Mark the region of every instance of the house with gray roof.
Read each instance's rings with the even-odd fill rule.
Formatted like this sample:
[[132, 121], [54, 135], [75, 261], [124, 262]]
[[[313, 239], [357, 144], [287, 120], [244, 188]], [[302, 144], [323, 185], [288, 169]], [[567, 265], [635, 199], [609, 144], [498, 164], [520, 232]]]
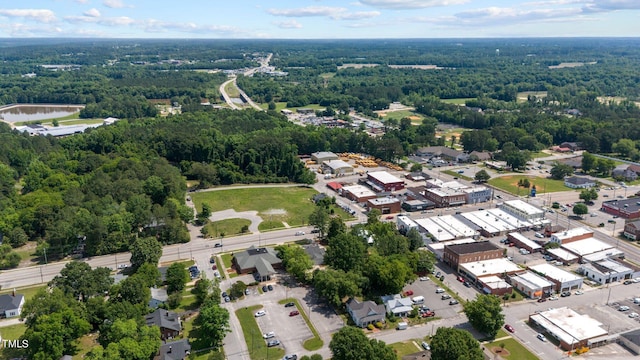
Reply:
[[8, 318], [20, 316], [25, 300], [23, 294], [16, 294], [15, 291], [11, 294], [6, 294], [0, 295], [0, 318]]
[[265, 247], [259, 248], [254, 245], [252, 245], [249, 249], [235, 254], [233, 260], [233, 265], [239, 274], [256, 273], [259, 281], [266, 281], [270, 280], [272, 276], [276, 274], [276, 268], [282, 268], [282, 261], [277, 255], [274, 249]]
[[572, 176], [573, 177], [568, 177], [564, 179], [564, 185], [570, 188], [577, 189], [584, 188], [588, 188], [596, 186], [596, 182], [593, 180], [586, 177]]
[[162, 340], [172, 339], [179, 336], [179, 335], [182, 330], [182, 326], [180, 317], [176, 313], [162, 309], [157, 309], [151, 313], [146, 315], [145, 320], [146, 325], [151, 326], [157, 326], [160, 328], [161, 336]]
[[365, 327], [370, 324], [373, 324], [377, 322], [385, 322], [385, 318], [386, 310], [384, 305], [379, 305], [372, 301], [359, 302], [356, 298], [351, 298], [347, 303], [346, 308], [356, 326], [361, 327]]
[[391, 295], [383, 296], [381, 298], [385, 306], [387, 313], [392, 314], [397, 317], [405, 317], [409, 315], [413, 309], [413, 303], [412, 299], [408, 297], [402, 298], [400, 294]]
[[188, 359], [191, 352], [191, 346], [188, 339], [183, 339], [177, 341], [169, 342], [162, 344], [159, 349], [158, 355], [154, 357], [154, 360], [183, 360]]

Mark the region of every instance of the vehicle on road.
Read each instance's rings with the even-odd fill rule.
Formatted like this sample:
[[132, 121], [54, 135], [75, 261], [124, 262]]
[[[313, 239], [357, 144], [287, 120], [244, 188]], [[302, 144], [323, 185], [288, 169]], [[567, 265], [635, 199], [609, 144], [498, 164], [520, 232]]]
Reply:
[[465, 287], [470, 288], [471, 286], [469, 282], [465, 281], [463, 284]]
[[267, 286], [262, 286], [262, 290], [263, 292], [267, 292], [268, 290]]
[[633, 312], [629, 314], [628, 317], [631, 318], [638, 318], [639, 316], [639, 314], [635, 312]]
[[266, 315], [266, 311], [262, 310], [259, 311], [254, 314], [255, 317], [261, 317]]
[[315, 234], [320, 232], [320, 230], [318, 229], [314, 229], [309, 233]]
[[293, 302], [289, 302], [285, 304], [284, 307], [291, 307], [295, 306], [295, 303]]
[[216, 248], [222, 247], [223, 246], [222, 243], [217, 243], [213, 246]]
[[549, 297], [548, 300], [553, 301], [560, 299], [558, 297], [554, 295], [554, 296]]
[[298, 231], [294, 234], [297, 236], [305, 235], [305, 232], [303, 231]]
[[446, 300], [451, 299], [451, 295], [447, 294], [445, 294], [441, 296], [441, 300]]
[[619, 311], [626, 311], [630, 310], [630, 307], [625, 305], [626, 306], [620, 306], [618, 310]]
[[625, 285], [628, 285], [633, 284], [633, 281], [631, 280], [626, 280], [622, 283]]
[[453, 299], [449, 301], [449, 305], [455, 305], [459, 304], [458, 300], [454, 299]]
[[561, 297], [566, 297], [571, 296], [571, 292], [569, 291], [565, 291], [561, 293]]
[[408, 290], [404, 292], [405, 297], [406, 296], [410, 296], [414, 294], [415, 293], [411, 290]]
[[428, 343], [423, 341], [421, 344], [421, 346], [422, 346], [424, 350], [430, 350], [430, 345]]
[[268, 341], [267, 345], [268, 347], [272, 347], [280, 345], [280, 341], [278, 340], [272, 340]]
[[275, 332], [271, 331], [272, 332], [268, 332], [264, 334], [263, 333], [263, 338], [265, 339], [269, 339], [275, 337]]
[[298, 310], [293, 310], [295, 311], [291, 311], [289, 314], [290, 317], [296, 316], [300, 314]]
[[267, 287], [269, 291], [273, 291], [273, 286], [271, 285], [267, 285]]
[[540, 340], [544, 342], [546, 342], [547, 341], [544, 335], [540, 333], [538, 333], [536, 337]]
[[545, 302], [548, 300], [545, 298], [541, 298], [536, 301], [539, 303]]
[[507, 324], [504, 325], [506, 326], [504, 326], [506, 330], [512, 333], [516, 332], [515, 331], [515, 330], [511, 325]]
[[573, 294], [578, 295], [582, 295], [584, 292], [580, 290], [577, 291]]
[[464, 282], [465, 280], [463, 277], [459, 276], [458, 275], [456, 279], [460, 282]]
[[231, 300], [229, 296], [225, 296], [224, 299], [225, 302], [230, 302]]
[[399, 322], [397, 325], [396, 329], [399, 330], [406, 330], [408, 327], [408, 323], [406, 322]]
[[298, 358], [296, 354], [291, 354], [293, 355], [285, 355], [283, 358], [283, 360], [297, 360]]

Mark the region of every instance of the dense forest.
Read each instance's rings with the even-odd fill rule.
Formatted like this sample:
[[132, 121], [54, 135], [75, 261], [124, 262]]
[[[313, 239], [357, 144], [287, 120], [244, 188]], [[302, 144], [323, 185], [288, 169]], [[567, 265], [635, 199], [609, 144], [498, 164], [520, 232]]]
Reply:
[[[362, 152], [389, 161], [399, 160], [424, 145], [445, 144], [434, 136], [439, 123], [451, 123], [473, 130], [464, 132], [459, 140], [465, 150], [502, 150], [502, 157], [513, 164], [526, 162], [527, 153], [567, 141], [577, 141], [591, 153], [614, 153], [637, 161], [640, 157], [640, 110], [635, 102], [640, 99], [640, 44], [635, 39], [552, 39], [329, 41], [269, 41], [73, 40], [57, 39], [45, 42], [34, 40], [0, 42], [3, 65], [0, 71], [0, 104], [21, 103], [85, 104], [81, 118], [119, 117], [117, 125], [93, 129], [84, 134], [65, 138], [29, 137], [0, 124], [0, 232], [5, 240], [0, 251], [0, 267], [15, 266], [17, 257], [7, 246], [19, 247], [29, 241], [38, 242], [38, 254], [59, 258], [75, 252], [94, 255], [126, 250], [137, 236], [156, 236], [164, 244], [189, 241], [184, 224], [194, 216], [184, 203], [185, 179], [196, 180], [200, 187], [238, 183], [288, 182], [310, 183], [315, 180], [298, 159], [300, 155], [320, 150]], [[372, 116], [395, 100], [414, 107], [425, 119], [416, 126], [408, 118], [385, 122], [385, 135], [372, 137], [360, 128], [332, 128], [295, 125], [276, 112], [216, 110], [200, 102], [222, 103], [217, 87], [227, 78], [223, 70], [256, 66], [256, 58], [272, 52], [271, 65], [289, 74], [280, 78], [261, 73], [251, 77], [238, 76], [238, 85], [258, 103], [284, 102], [290, 107], [317, 104], [347, 120], [352, 109]], [[160, 117], [154, 103], [158, 100], [181, 105], [182, 114]], [[438, 69], [399, 68], [394, 65], [438, 65]], [[466, 106], [443, 103], [442, 99], [462, 98]], [[70, 65], [70, 69], [54, 71], [41, 65]], [[373, 67], [353, 68], [344, 64], [377, 64]], [[569, 61], [582, 66], [550, 68]], [[518, 93], [538, 91], [518, 100]]]

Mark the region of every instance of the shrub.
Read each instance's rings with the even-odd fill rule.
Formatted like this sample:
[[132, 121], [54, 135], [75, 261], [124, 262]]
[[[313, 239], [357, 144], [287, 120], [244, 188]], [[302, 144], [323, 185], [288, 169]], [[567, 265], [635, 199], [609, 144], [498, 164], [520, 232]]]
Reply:
[[516, 294], [514, 291], [511, 295], [511, 298], [514, 299], [516, 298]]
[[368, 330], [372, 330], [374, 329], [374, 325], [373, 324], [369, 324], [368, 326], [367, 324], [367, 328]]
[[379, 329], [382, 329], [383, 325], [383, 323], [379, 321], [380, 322], [377, 322], [375, 323], [375, 327]]

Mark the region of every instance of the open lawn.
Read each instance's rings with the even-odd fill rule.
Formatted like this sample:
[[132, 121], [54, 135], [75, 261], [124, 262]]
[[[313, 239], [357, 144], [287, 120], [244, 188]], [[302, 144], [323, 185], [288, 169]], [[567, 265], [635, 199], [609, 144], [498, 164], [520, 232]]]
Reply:
[[268, 348], [261, 335], [262, 333], [254, 317], [254, 313], [263, 307], [262, 305], [254, 305], [256, 306], [242, 308], [236, 311], [236, 315], [241, 325], [245, 340], [251, 359], [257, 360], [259, 359], [274, 360], [281, 359], [284, 355], [284, 349], [277, 347]]
[[233, 278], [238, 276], [237, 272], [232, 267], [232, 255], [228, 253], [227, 253], [220, 256], [222, 259], [223, 264], [227, 272], [223, 271], [219, 271], [223, 277]]
[[520, 103], [527, 102], [529, 96], [534, 96], [539, 99], [543, 98], [547, 96], [547, 91], [526, 91], [522, 92], [518, 92], [517, 95], [517, 102]]
[[294, 302], [297, 309], [303, 317], [308, 327], [314, 335], [312, 338], [305, 340], [303, 346], [306, 350], [310, 351], [314, 351], [319, 349], [323, 346], [323, 342], [319, 335], [319, 334], [311, 322], [307, 314], [299, 303], [297, 299], [293, 298], [288, 298], [279, 301], [278, 303], [283, 305], [289, 302]]
[[530, 189], [518, 188], [517, 184], [521, 178], [525, 178], [529, 179], [531, 186], [535, 185], [538, 194], [552, 192], [568, 191], [572, 189], [565, 186], [563, 181], [543, 178], [542, 177], [523, 175], [510, 175], [508, 176], [496, 177], [489, 180], [488, 183], [493, 186], [513, 194], [518, 194], [523, 195], [531, 190]]
[[452, 99], [441, 99], [441, 101], [450, 104], [461, 105], [465, 105], [466, 101], [476, 99], [474, 98], [454, 98]]
[[83, 124], [88, 124], [86, 125], [93, 124], [101, 124], [105, 121], [102, 119], [76, 119], [72, 120], [60, 120], [59, 122], [60, 126], [65, 126]]
[[539, 151], [541, 152], [531, 152], [531, 157], [532, 159], [541, 158], [549, 157], [552, 155], [544, 152]]
[[240, 94], [238, 89], [235, 83], [233, 82], [229, 82], [225, 87], [225, 92], [232, 98], [236, 98], [240, 97]]
[[[242, 227], [247, 225], [247, 227], [251, 224], [250, 220], [238, 218], [234, 218], [232, 219], [226, 219], [218, 221], [211, 222], [206, 225], [207, 230], [209, 235], [215, 238], [217, 238], [224, 234], [224, 236], [232, 236], [242, 234]], [[249, 234], [248, 230], [245, 234]]]
[[[537, 357], [518, 342], [514, 338], [509, 338], [486, 344], [484, 346], [489, 349], [494, 353], [496, 353], [505, 359], [514, 360], [536, 360], [540, 359]], [[504, 351], [501, 351], [501, 344], [505, 344]]]
[[309, 215], [315, 210], [311, 197], [317, 193], [314, 189], [301, 186], [291, 187], [263, 188], [255, 188], [233, 189], [217, 191], [192, 193], [191, 197], [199, 212], [203, 203], [209, 204], [213, 212], [232, 208], [238, 211], [248, 211], [253, 210], [257, 211], [264, 221], [283, 221], [292, 226], [298, 226], [307, 224]]
[[[14, 325], [0, 328], [0, 332], [3, 340], [16, 340], [26, 332], [26, 327], [23, 323]], [[0, 359], [7, 359], [20, 358], [20, 356], [24, 355], [24, 349], [12, 349], [4, 348], [0, 347]]]
[[395, 353], [398, 359], [402, 359], [402, 357], [422, 350], [422, 348], [417, 346], [414, 341], [404, 341], [406, 342], [401, 342], [390, 344], [391, 347]]
[[[19, 294], [23, 294], [25, 298], [25, 301], [31, 299], [36, 294], [38, 290], [45, 288], [46, 288], [46, 285], [40, 285], [38, 286], [24, 287], [20, 288], [16, 288], [16, 293]], [[11, 289], [5, 289], [1, 291], [0, 290], [0, 294], [8, 294], [13, 292], [13, 288]]]
[[379, 112], [383, 121], [385, 120], [394, 119], [399, 120], [403, 118], [410, 118], [413, 124], [414, 120], [417, 124], [421, 124], [423, 117], [422, 115], [417, 113], [410, 110], [401, 110], [397, 111], [385, 111]]
[[274, 221], [268, 220], [260, 223], [258, 227], [260, 231], [266, 231], [280, 229], [285, 228], [284, 224], [283, 223], [279, 221]]

